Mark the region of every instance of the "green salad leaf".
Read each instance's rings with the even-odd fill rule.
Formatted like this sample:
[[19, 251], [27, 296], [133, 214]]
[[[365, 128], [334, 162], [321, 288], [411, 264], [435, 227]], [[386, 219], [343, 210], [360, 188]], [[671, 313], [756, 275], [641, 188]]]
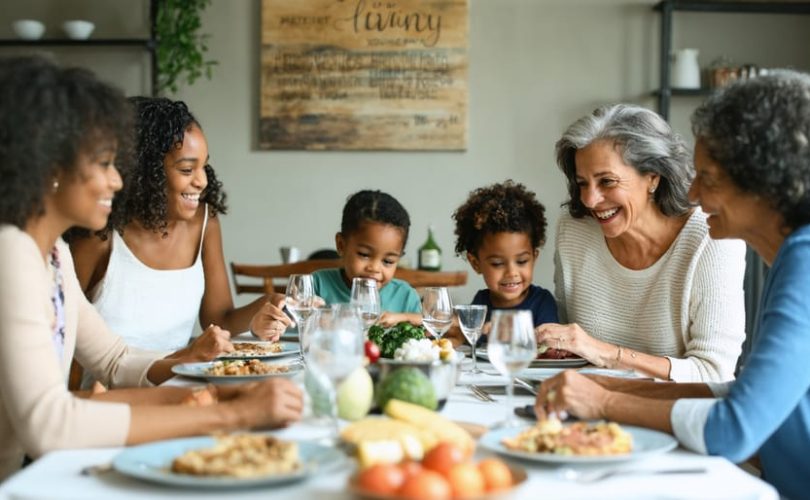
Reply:
[[420, 339], [425, 338], [425, 329], [421, 326], [417, 326], [407, 322], [402, 322], [387, 329], [379, 325], [374, 325], [368, 329], [368, 338], [380, 347], [381, 357], [388, 358], [393, 358], [395, 351], [405, 343], [408, 339]]

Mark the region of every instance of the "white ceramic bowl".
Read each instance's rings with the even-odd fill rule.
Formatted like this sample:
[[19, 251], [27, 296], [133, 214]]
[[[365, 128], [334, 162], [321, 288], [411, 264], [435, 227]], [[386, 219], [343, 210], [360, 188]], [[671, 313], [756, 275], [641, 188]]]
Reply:
[[24, 19], [22, 20], [17, 20], [13, 22], [13, 30], [18, 37], [25, 40], [35, 40], [39, 39], [43, 36], [45, 29], [44, 24], [40, 21], [28, 19]]
[[91, 22], [83, 20], [71, 20], [63, 22], [62, 27], [69, 39], [80, 40], [88, 39], [92, 33], [95, 27], [95, 25]]

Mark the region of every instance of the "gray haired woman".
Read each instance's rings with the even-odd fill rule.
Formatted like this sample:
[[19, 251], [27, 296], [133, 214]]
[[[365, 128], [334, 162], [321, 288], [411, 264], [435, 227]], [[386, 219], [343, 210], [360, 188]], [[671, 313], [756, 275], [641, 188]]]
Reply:
[[732, 380], [745, 332], [743, 287], [745, 247], [741, 241], [711, 241], [704, 212], [690, 204], [687, 191], [695, 173], [686, 144], [656, 113], [641, 107], [629, 105], [604, 106], [571, 124], [556, 145], [557, 163], [566, 176], [570, 200], [557, 228], [555, 259], [555, 291], [562, 324], [544, 324], [537, 328], [537, 341], [553, 348], [564, 349], [602, 367], [631, 369], [662, 379], [684, 382]]

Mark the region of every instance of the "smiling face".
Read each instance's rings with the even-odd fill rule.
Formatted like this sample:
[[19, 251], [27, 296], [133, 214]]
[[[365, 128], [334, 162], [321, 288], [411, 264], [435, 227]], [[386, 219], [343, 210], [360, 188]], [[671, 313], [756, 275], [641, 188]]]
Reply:
[[167, 182], [167, 215], [170, 220], [189, 220], [193, 218], [199, 206], [201, 196], [208, 183], [205, 167], [208, 163], [208, 146], [206, 138], [201, 129], [196, 125], [192, 124], [185, 132], [182, 144], [168, 153], [164, 158], [164, 166]]
[[122, 180], [115, 165], [116, 149], [115, 144], [109, 143], [92, 150], [79, 153], [75, 173], [58, 175], [59, 186], [53, 195], [53, 205], [58, 214], [65, 219], [68, 227], [77, 226], [92, 230], [102, 230], [106, 225], [111, 211], [114, 194], [122, 188]]
[[340, 233], [336, 234], [336, 246], [342, 260], [345, 273], [348, 280], [347, 286], [351, 286], [352, 279], [356, 277], [376, 279], [379, 290], [393, 278], [399, 260], [403, 251], [404, 235], [402, 229], [392, 225], [369, 221], [361, 224], [358, 229], [347, 235]]
[[621, 155], [614, 144], [608, 141], [597, 141], [577, 151], [575, 155], [576, 177], [582, 203], [599, 223], [606, 237], [611, 238], [620, 236], [630, 229], [651, 210], [658, 210], [650, 193], [651, 188], [657, 187], [658, 176], [653, 174], [641, 174], [633, 167], [624, 163]]
[[492, 304], [497, 307], [505, 308], [517, 306], [525, 299], [532, 281], [535, 261], [539, 251], [533, 248], [528, 234], [521, 232], [500, 232], [485, 235], [481, 244], [476, 254], [468, 253], [467, 258], [474, 270], [482, 276], [489, 291]]
[[696, 144], [694, 157], [696, 172], [696, 176], [690, 188], [689, 194], [690, 200], [699, 203], [703, 211], [707, 216], [710, 236], [715, 239], [728, 238], [744, 238], [759, 225], [763, 215], [771, 211], [764, 206], [764, 202], [754, 195], [740, 190], [717, 162], [710, 157], [703, 143], [699, 140]]

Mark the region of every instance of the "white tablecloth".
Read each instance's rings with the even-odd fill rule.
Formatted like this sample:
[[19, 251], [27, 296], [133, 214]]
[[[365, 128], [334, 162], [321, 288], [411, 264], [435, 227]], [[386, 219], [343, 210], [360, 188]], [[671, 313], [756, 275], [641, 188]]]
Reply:
[[[318, 475], [300, 483], [280, 487], [222, 491], [191, 490], [150, 484], [110, 471], [94, 476], [84, 476], [79, 473], [84, 467], [107, 463], [121, 450], [117, 448], [62, 451], [49, 453], [0, 485], [0, 499], [88, 499], [181, 498], [276, 498], [328, 500], [350, 498], [345, 486], [353, 470], [353, 464], [336, 471]], [[592, 484], [580, 484], [563, 479], [558, 472], [559, 466], [528, 462], [512, 462], [526, 468], [529, 478], [511, 498], [610, 499], [775, 499], [779, 496], [771, 486], [722, 458], [702, 456], [680, 449], [627, 465], [653, 469], [674, 468], [706, 468], [705, 474], [631, 475], [618, 476]], [[490, 425], [503, 419], [505, 412], [504, 404], [483, 402], [473, 397], [465, 383], [487, 383], [487, 376], [464, 376], [442, 412], [443, 416], [455, 420]], [[305, 421], [276, 433], [282, 438], [309, 440], [324, 436], [328, 430]], [[519, 395], [514, 403], [524, 405], [532, 402], [533, 398]], [[477, 459], [487, 455], [488, 451], [478, 449]], [[173, 384], [186, 385], [176, 379]], [[481, 368], [492, 370], [486, 363]], [[504, 396], [495, 396], [501, 403]]]

